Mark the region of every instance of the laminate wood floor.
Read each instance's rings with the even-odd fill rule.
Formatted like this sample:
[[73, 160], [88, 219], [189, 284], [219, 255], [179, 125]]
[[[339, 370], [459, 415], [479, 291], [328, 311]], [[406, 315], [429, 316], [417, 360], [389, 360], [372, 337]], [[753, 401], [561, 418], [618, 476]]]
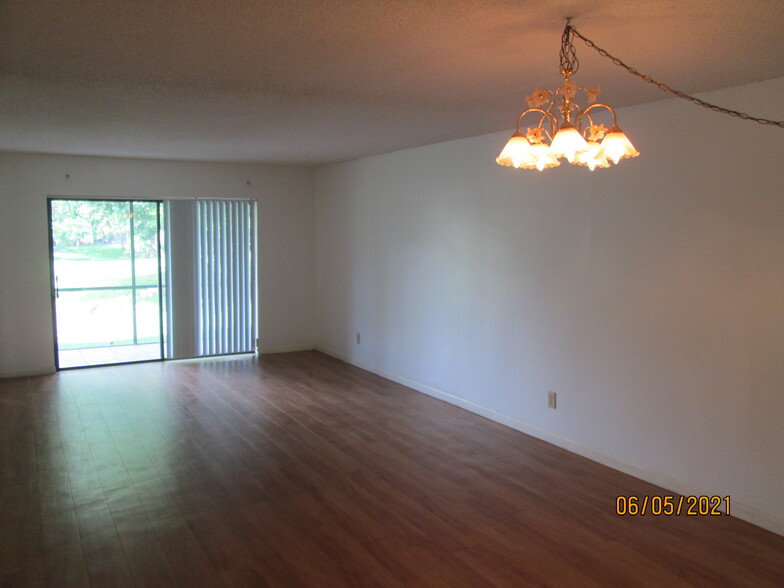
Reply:
[[615, 514], [615, 496], [668, 494], [661, 489], [313, 351], [269, 356], [143, 364], [61, 372], [53, 376], [0, 380], [0, 585], [5, 586], [468, 586], [784, 586], [784, 538], [731, 517], [620, 517]]

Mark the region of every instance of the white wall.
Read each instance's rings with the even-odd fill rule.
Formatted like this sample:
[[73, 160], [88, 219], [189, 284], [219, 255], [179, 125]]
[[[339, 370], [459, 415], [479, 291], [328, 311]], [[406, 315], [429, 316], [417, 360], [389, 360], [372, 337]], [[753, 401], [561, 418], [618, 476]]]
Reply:
[[[783, 533], [784, 527], [784, 194], [783, 189], [784, 131], [734, 119], [673, 99], [621, 110], [618, 121], [643, 155], [605, 171], [565, 166], [539, 173], [499, 167], [493, 161], [508, 137], [508, 132], [413, 149], [322, 168], [316, 174], [316, 271], [318, 348], [674, 490], [732, 496], [734, 514]], [[784, 120], [784, 78], [706, 94], [706, 100]], [[547, 409], [547, 390], [558, 392], [558, 410]]]
[[46, 196], [160, 198], [250, 198], [258, 201], [260, 268], [259, 272], [260, 336], [262, 352], [313, 347], [315, 333], [313, 267], [313, 171], [304, 168], [241, 164], [201, 163], [86, 157], [0, 153], [0, 377], [45, 373], [54, 371]]

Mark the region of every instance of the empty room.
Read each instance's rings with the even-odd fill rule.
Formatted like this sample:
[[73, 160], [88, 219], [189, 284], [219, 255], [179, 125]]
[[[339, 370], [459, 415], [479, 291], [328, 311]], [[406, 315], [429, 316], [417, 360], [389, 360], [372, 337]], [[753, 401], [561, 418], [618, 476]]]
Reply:
[[0, 1], [0, 586], [465, 586], [783, 586], [784, 573], [784, 4], [779, 0], [607, 0], [271, 1], [173, 2]]

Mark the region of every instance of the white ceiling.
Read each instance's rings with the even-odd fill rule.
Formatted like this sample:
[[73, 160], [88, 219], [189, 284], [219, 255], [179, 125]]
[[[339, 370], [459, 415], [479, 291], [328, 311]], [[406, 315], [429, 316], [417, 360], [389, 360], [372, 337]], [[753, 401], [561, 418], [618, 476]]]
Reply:
[[[784, 0], [287, 0], [0, 0], [0, 150], [226, 161], [252, 161], [314, 165], [513, 128], [525, 95], [537, 87], [553, 87], [559, 83], [558, 53], [565, 16], [573, 16], [576, 29], [628, 63], [690, 94], [784, 75]], [[603, 87], [602, 99], [618, 107], [667, 98], [666, 94], [628, 75], [578, 41], [579, 84]]]

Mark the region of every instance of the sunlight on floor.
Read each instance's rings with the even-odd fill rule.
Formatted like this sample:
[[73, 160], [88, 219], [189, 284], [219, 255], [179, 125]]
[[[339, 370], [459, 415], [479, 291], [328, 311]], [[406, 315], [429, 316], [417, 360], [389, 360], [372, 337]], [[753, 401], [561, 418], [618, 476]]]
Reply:
[[80, 367], [161, 359], [160, 343], [131, 345], [65, 350], [59, 351], [59, 368]]

